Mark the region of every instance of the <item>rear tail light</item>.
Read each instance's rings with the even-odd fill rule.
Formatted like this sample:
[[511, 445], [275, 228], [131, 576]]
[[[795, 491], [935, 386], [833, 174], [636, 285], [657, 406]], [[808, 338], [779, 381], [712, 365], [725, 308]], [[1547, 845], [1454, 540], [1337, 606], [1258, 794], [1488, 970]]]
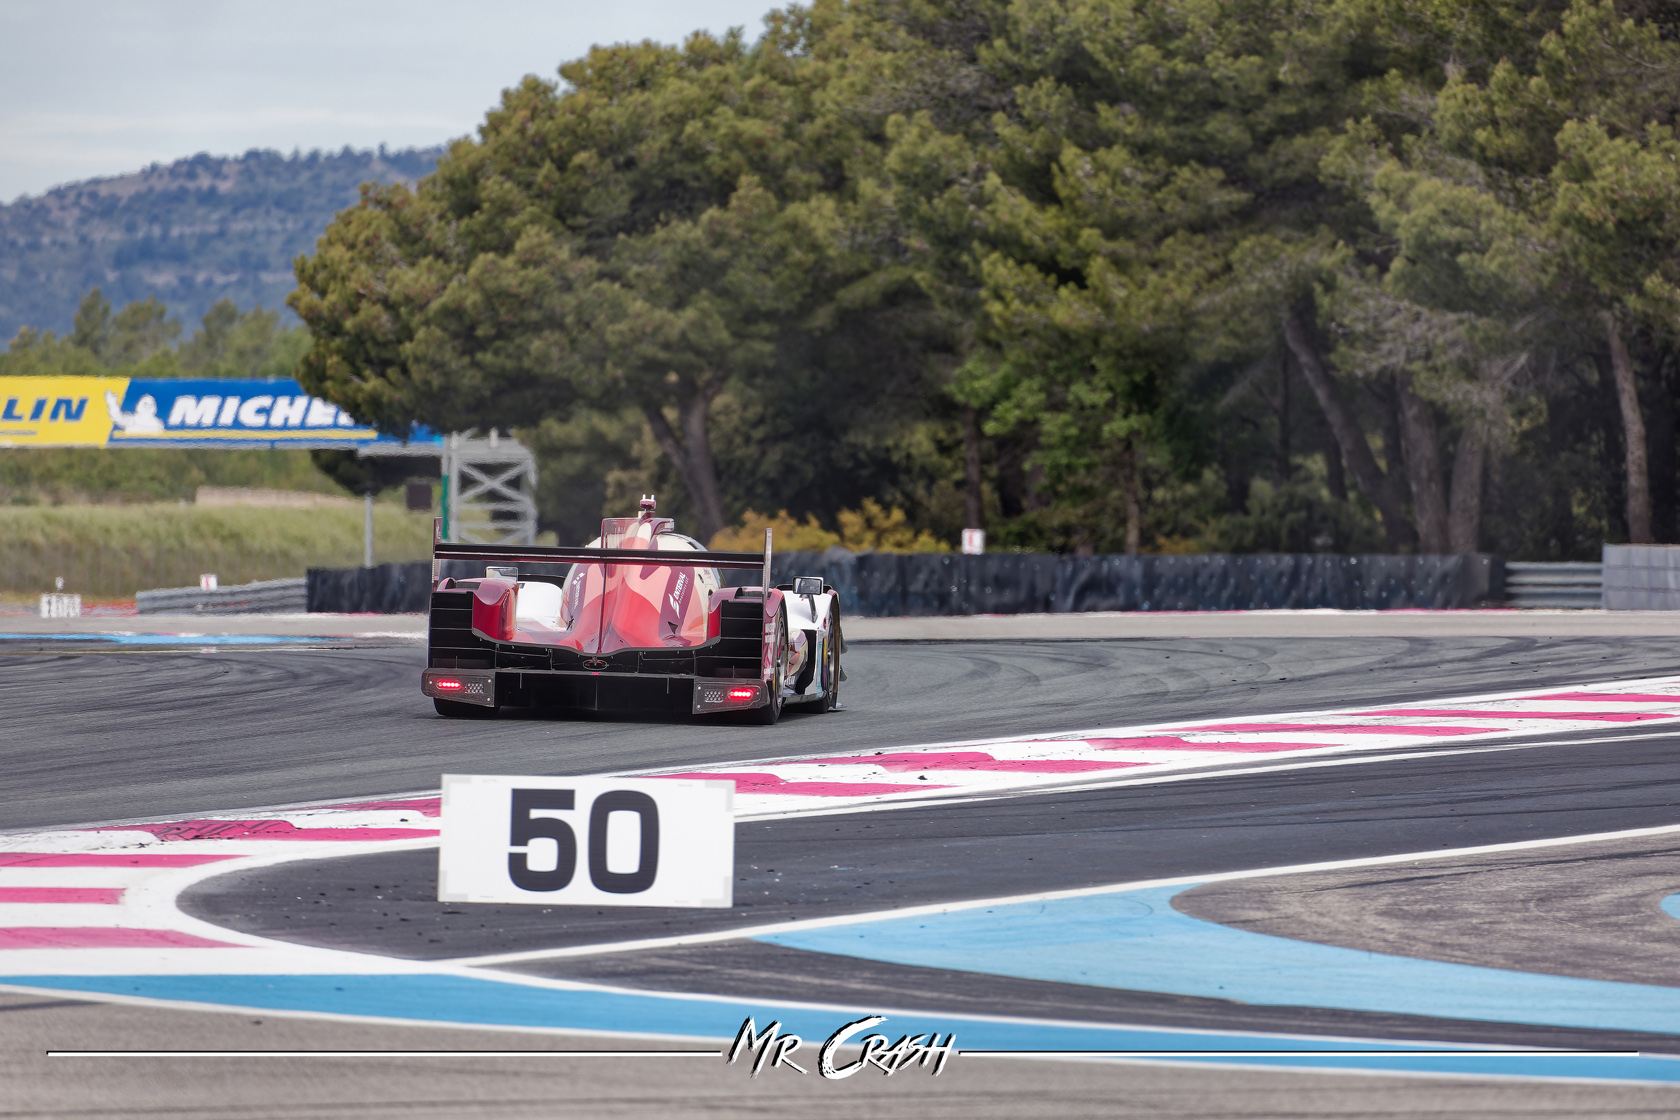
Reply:
[[738, 709], [751, 707], [763, 703], [763, 694], [761, 688], [754, 685], [701, 684], [695, 691], [695, 713], [728, 709]]
[[461, 702], [493, 706], [495, 701], [495, 686], [492, 672], [477, 673], [427, 669], [422, 675], [422, 690], [425, 694], [439, 699], [446, 698]]

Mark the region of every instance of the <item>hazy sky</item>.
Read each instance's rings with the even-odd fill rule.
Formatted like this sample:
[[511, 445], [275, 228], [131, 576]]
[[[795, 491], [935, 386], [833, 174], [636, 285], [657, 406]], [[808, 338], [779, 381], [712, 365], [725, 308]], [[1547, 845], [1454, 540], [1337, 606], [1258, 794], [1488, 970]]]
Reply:
[[252, 148], [294, 149], [429, 145], [472, 131], [503, 89], [531, 72], [552, 79], [560, 62], [582, 55], [592, 44], [647, 39], [679, 43], [691, 30], [742, 27], [754, 39], [777, 0], [583, 0], [368, 3], [361, 0], [269, 0], [265, 3], [134, 0], [85, 0], [79, 3], [0, 0], [0, 203], [68, 181], [117, 174], [204, 151], [234, 155]]

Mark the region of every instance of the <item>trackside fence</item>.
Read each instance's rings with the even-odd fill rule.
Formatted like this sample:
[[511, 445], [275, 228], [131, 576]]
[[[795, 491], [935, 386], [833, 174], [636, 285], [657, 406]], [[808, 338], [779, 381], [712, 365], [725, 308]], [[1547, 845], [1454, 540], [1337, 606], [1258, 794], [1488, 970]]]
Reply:
[[[1507, 604], [1513, 607], [1527, 609], [1595, 609], [1605, 605], [1605, 565], [1597, 562], [1507, 562], [1505, 580]], [[1605, 552], [1609, 554], [1611, 546], [1605, 546]]]
[[[840, 593], [842, 612], [852, 616], [950, 615], [1077, 612], [1284, 609], [1451, 609], [1497, 604], [1504, 598], [1504, 562], [1488, 554], [1434, 556], [1285, 554], [1113, 555], [1087, 557], [1001, 553], [983, 555], [855, 553], [835, 548], [825, 552], [786, 552], [774, 556], [773, 581], [784, 584], [801, 575], [820, 575]], [[308, 599], [310, 611], [426, 611], [430, 569], [423, 563], [360, 569], [310, 569]], [[450, 561], [445, 574], [463, 577], [482, 575], [483, 564]], [[522, 575], [564, 575], [564, 565], [521, 565]], [[729, 583], [756, 583], [754, 572], [724, 573]]]

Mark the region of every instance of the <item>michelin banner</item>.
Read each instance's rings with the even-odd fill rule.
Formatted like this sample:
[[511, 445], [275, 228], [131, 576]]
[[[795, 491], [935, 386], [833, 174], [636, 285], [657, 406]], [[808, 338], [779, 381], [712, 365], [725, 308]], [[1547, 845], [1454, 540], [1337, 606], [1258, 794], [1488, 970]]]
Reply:
[[0, 447], [214, 447], [297, 448], [391, 446], [409, 445], [424, 453], [441, 443], [438, 436], [423, 430], [403, 442], [362, 425], [325, 400], [307, 395], [294, 380], [211, 380], [74, 377], [0, 377]]

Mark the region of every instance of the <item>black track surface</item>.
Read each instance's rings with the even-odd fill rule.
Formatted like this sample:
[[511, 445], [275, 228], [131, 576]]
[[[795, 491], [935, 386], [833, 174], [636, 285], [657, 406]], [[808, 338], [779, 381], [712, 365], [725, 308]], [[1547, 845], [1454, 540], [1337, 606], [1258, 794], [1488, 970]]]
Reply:
[[212, 878], [182, 897], [188, 913], [253, 934], [424, 959], [441, 959], [694, 933], [922, 904], [1551, 837], [1680, 823], [1680, 731], [1627, 741], [1555, 737], [1548, 747], [1389, 762], [1203, 778], [1188, 782], [1021, 796], [978, 803], [748, 822], [737, 825], [735, 906], [730, 910], [459, 905], [436, 902], [436, 849], [300, 861]]
[[441, 773], [585, 773], [895, 746], [977, 737], [1429, 698], [1452, 694], [1680, 672], [1680, 639], [1355, 639], [852, 643], [843, 713], [790, 715], [774, 728], [677, 720], [566, 717], [535, 713], [490, 722], [441, 720], [417, 690], [423, 654], [417, 649], [244, 650], [42, 654], [0, 650], [0, 703], [9, 727], [0, 749], [7, 796], [0, 803], [0, 829], [224, 812], [258, 806], [436, 788]]
[[[309, 944], [429, 960], [694, 933], [917, 904], [1523, 840], [1680, 822], [1680, 732], [1645, 732], [1641, 737], [1553, 736], [1520, 750], [1402, 760], [1260, 774], [1207, 777], [1182, 783], [1024, 796], [972, 804], [742, 823], [738, 826], [736, 904], [731, 911], [462, 905], [436, 902], [435, 849], [297, 862], [209, 879], [183, 897], [183, 908], [197, 917], [250, 933]], [[1090, 988], [850, 959], [747, 942], [534, 961], [512, 967], [543, 975], [658, 989], [1015, 1015], [1229, 1029], [1680, 1052], [1680, 1038], [1283, 1007], [1254, 1007], [1216, 1000]], [[1525, 920], [1509, 900], [1480, 912], [1472, 884], [1464, 888], [1460, 919], [1467, 937], [1497, 937], [1502, 917]], [[1579, 973], [1579, 945], [1560, 938], [1551, 957], [1532, 945], [1526, 968], [1563, 974]], [[1596, 875], [1588, 855], [1577, 878], [1588, 911]]]
[[[590, 772], [903, 745], [972, 737], [1407, 700], [1680, 672], [1680, 640], [1292, 640], [1269, 641], [1105, 641], [855, 644], [849, 658], [848, 712], [789, 718], [777, 727], [526, 714], [493, 722], [455, 722], [432, 716], [414, 686], [420, 656], [410, 648], [0, 657], [0, 700], [27, 733], [0, 745], [9, 776], [4, 825], [21, 826], [171, 815], [434, 787], [440, 772]], [[430, 960], [603, 942], [1034, 891], [1583, 833], [1680, 822], [1680, 732], [1617, 728], [1527, 740], [1519, 750], [1453, 754], [1461, 744], [1440, 744], [1429, 757], [1254, 774], [1227, 773], [1186, 782], [1028, 795], [951, 806], [749, 822], [739, 827], [737, 905], [732, 911], [452, 906], [435, 902], [435, 852], [427, 850], [293, 863], [209, 879], [182, 900], [189, 913], [236, 929], [301, 942]], [[1168, 1025], [1617, 1048], [1680, 1049], [1677, 1039], [1227, 1003], [899, 966], [740, 942], [542, 961], [516, 966], [535, 973], [662, 989]]]

